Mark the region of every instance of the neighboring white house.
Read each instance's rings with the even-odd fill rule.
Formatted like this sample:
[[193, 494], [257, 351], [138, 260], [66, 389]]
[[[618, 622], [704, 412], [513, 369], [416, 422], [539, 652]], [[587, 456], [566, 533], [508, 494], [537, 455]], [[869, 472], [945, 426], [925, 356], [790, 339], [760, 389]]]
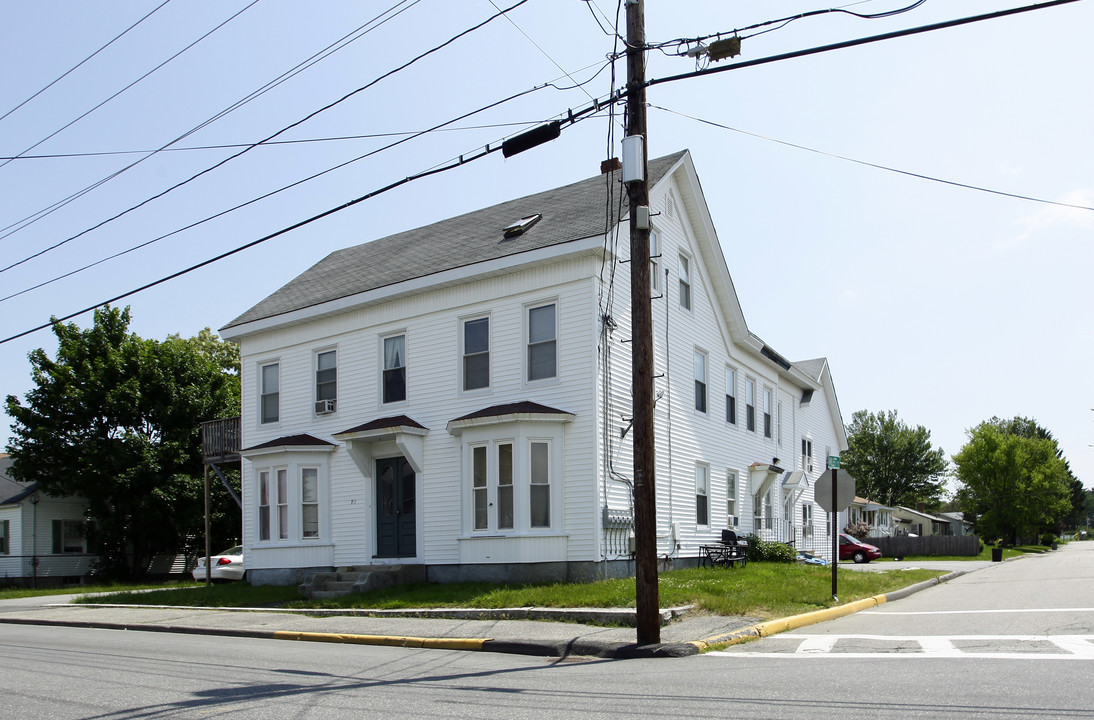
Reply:
[[869, 537], [889, 537], [896, 534], [893, 512], [894, 509], [861, 497], [855, 497], [849, 507], [839, 515], [841, 531], [852, 523], [863, 522], [871, 526]]
[[955, 531], [955, 522], [953, 518], [940, 516], [903, 506], [897, 506], [893, 511], [894, 519], [898, 521], [898, 534], [908, 534], [920, 536], [966, 534], [962, 523], [956, 523], [962, 531]]
[[94, 556], [88, 554], [85, 537], [85, 503], [77, 498], [53, 498], [39, 491], [37, 483], [21, 483], [9, 477], [8, 472], [12, 462], [10, 456], [0, 453], [0, 584], [9, 584], [45, 586], [78, 583], [90, 572]]
[[[631, 573], [630, 311], [627, 224], [605, 215], [618, 207], [622, 185], [613, 173], [557, 188], [333, 253], [228, 324], [220, 334], [240, 345], [242, 360], [243, 533], [248, 576], [256, 583], [296, 583], [297, 570], [385, 564], [424, 564], [429, 578], [585, 579]], [[701, 545], [717, 540], [723, 527], [797, 543], [823, 553], [831, 544], [825, 519], [813, 502], [813, 484], [829, 456], [846, 448], [846, 437], [827, 361], [789, 362], [748, 329], [690, 155], [685, 151], [650, 162], [651, 258], [654, 329], [658, 552], [667, 565], [694, 563]], [[778, 302], [778, 273], [772, 272], [771, 301]]]

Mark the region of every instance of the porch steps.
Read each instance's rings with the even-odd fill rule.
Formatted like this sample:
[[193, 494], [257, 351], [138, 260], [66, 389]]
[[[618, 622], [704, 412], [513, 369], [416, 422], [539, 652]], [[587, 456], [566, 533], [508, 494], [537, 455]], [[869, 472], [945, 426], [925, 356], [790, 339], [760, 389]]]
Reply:
[[426, 582], [426, 573], [423, 565], [380, 565], [378, 566], [362, 566], [340, 567], [328, 572], [310, 571], [303, 571], [298, 579], [298, 588], [302, 596], [312, 599], [324, 599], [340, 597], [353, 593], [362, 593], [382, 588], [413, 582]]

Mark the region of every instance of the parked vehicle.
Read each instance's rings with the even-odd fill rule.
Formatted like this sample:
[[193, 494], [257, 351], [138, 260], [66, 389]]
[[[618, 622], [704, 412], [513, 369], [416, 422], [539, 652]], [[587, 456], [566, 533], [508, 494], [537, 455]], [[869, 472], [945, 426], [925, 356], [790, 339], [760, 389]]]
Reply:
[[[242, 546], [234, 546], [210, 558], [210, 580], [243, 580], [245, 573]], [[200, 557], [197, 564], [192, 573], [195, 580], [202, 582], [206, 581], [205, 557]]]
[[839, 559], [842, 560], [852, 559], [855, 563], [867, 563], [882, 556], [881, 550], [877, 547], [861, 541], [844, 533], [840, 533], [839, 538]]

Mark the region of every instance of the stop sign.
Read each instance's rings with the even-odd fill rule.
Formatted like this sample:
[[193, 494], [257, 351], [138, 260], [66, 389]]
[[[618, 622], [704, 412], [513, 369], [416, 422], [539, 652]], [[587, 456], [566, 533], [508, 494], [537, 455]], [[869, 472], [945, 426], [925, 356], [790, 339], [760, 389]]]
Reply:
[[[828, 469], [816, 479], [814, 486], [814, 501], [823, 509], [828, 512], [838, 512], [848, 508], [855, 496], [855, 481], [847, 472], [834, 469]], [[835, 504], [833, 507], [833, 484], [835, 484]]]

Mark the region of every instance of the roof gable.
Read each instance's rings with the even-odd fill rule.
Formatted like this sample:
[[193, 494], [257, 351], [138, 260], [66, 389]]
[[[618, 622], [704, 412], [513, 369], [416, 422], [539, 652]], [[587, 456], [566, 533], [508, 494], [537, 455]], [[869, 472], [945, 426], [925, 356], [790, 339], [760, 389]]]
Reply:
[[[602, 175], [514, 200], [352, 247], [335, 251], [226, 325], [226, 329], [453, 269], [599, 235], [605, 233], [605, 207], [603, 189], [606, 182], [619, 182], [617, 171], [607, 177]], [[649, 161], [649, 180], [654, 184], [679, 161], [686, 151]], [[534, 225], [518, 235], [506, 237], [505, 228], [522, 219], [538, 214], [542, 216]]]

